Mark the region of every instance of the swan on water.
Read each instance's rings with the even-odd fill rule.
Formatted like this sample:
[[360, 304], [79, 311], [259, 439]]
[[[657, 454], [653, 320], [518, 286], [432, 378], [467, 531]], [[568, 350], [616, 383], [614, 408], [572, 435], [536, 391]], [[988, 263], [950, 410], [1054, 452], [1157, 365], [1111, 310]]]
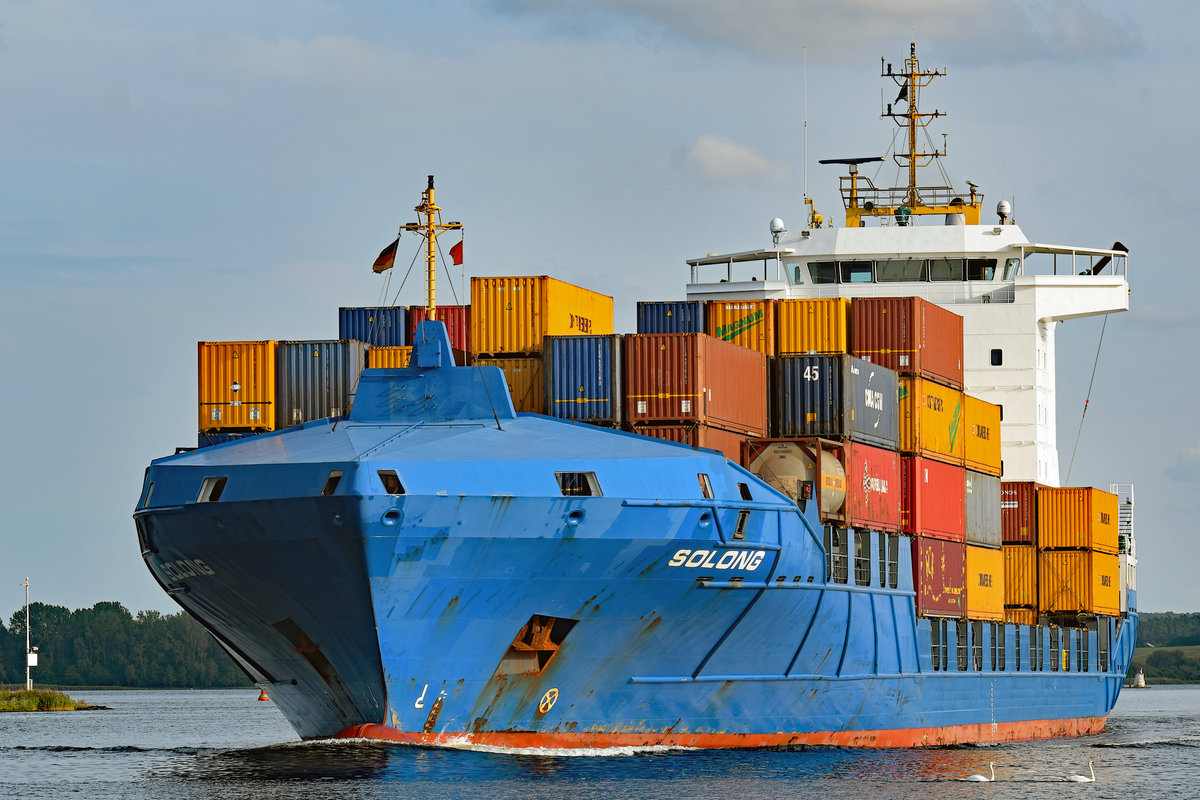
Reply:
[[982, 781], [986, 782], [995, 780], [994, 766], [994, 762], [989, 762], [990, 777], [980, 774], [974, 774], [966, 777], [962, 780], [971, 781]]
[[1077, 782], [1093, 782], [1096, 780], [1094, 772], [1094, 761], [1088, 761], [1090, 777], [1077, 774], [1071, 775], [1065, 778], [1066, 781]]

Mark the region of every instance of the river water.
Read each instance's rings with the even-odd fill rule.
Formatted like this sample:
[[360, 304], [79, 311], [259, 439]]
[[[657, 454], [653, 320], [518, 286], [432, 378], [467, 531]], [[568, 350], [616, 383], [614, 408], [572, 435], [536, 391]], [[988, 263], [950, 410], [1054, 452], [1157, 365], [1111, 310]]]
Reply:
[[[0, 798], [83, 798], [87, 800], [145, 800], [149, 798], [295, 798], [302, 800], [356, 798], [568, 798], [575, 800], [717, 798], [721, 800], [795, 798], [953, 800], [957, 798], [1173, 798], [1200, 795], [1195, 776], [1200, 773], [1200, 687], [1159, 687], [1123, 692], [1104, 734], [1080, 739], [989, 746], [887, 751], [817, 748], [786, 751], [614, 751], [585, 755], [428, 749], [357, 742], [300, 742], [271, 702], [257, 702], [258, 691], [71, 691], [75, 698], [111, 707], [106, 711], [0, 714]], [[963, 776], [986, 771], [989, 760], [996, 762], [995, 784], [964, 782]], [[1065, 775], [1088, 772], [1088, 760], [1095, 762], [1096, 783], [1063, 783]]]

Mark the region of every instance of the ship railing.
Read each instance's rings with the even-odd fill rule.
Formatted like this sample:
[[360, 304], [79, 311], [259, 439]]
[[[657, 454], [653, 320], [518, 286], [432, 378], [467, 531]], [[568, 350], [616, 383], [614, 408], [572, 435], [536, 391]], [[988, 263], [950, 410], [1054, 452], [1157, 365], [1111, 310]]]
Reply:
[[[796, 253], [793, 248], [770, 248], [726, 254], [715, 254], [701, 258], [691, 259], [686, 262], [691, 268], [691, 283], [730, 283], [744, 281], [785, 281], [784, 260]], [[701, 281], [700, 272], [702, 267], [709, 280]], [[714, 274], [724, 275], [716, 280], [711, 279]]]
[[1021, 266], [1019, 274], [1028, 275], [1108, 275], [1128, 278], [1128, 254], [1125, 250], [1088, 248], [1031, 243], [1018, 246], [1021, 253]]
[[[899, 208], [907, 205], [910, 194], [909, 187], [875, 187], [869, 178], [858, 174], [853, 180], [850, 176], [841, 176], [840, 190], [845, 208], [855, 207], [868, 212], [878, 208]], [[915, 186], [917, 205], [929, 207], [946, 207], [954, 205], [965, 205], [973, 201], [979, 203], [984, 195], [977, 193], [974, 197], [951, 186], [939, 185]], [[906, 219], [906, 225], [916, 225], [920, 215], [914, 214]], [[880, 224], [888, 224], [889, 216], [879, 216]], [[937, 216], [937, 224], [943, 224], [941, 217]]]
[[949, 281], [945, 282], [832, 284], [806, 284], [803, 297], [830, 298], [846, 296], [855, 297], [893, 297], [911, 294], [916, 294], [940, 305], [985, 304], [994, 303], [1002, 304], [1015, 302], [1015, 284], [1010, 281]]

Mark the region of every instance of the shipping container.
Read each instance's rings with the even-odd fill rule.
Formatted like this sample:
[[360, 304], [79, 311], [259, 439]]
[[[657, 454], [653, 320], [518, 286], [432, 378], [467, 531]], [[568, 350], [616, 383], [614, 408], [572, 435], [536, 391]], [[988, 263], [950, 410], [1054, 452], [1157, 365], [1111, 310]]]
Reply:
[[965, 612], [965, 545], [960, 542], [952, 542], [921, 537], [912, 539], [917, 615], [928, 616], [962, 618]]
[[1004, 559], [1005, 579], [1005, 605], [1015, 607], [1036, 608], [1038, 601], [1038, 586], [1037, 573], [1038, 563], [1036, 546], [1030, 544], [1004, 544], [1002, 550]]
[[543, 373], [543, 359], [539, 356], [507, 356], [491, 358], [476, 358], [473, 362], [475, 366], [495, 366], [503, 371], [515, 411], [541, 414], [545, 413], [545, 387]]
[[1117, 615], [1120, 609], [1120, 594], [1119, 557], [1113, 554], [1084, 550], [1063, 550], [1051, 551], [1041, 550], [1039, 554], [1039, 609], [1042, 614], [1088, 614]]
[[546, 276], [532, 277], [475, 277], [471, 278], [470, 347], [471, 355], [541, 355], [543, 337], [549, 335], [605, 335], [613, 333], [613, 298]]
[[1046, 488], [1041, 484], [1029, 481], [1014, 482], [1004, 481], [1001, 485], [1001, 522], [1003, 543], [1036, 545], [1037, 541], [1037, 494], [1039, 489]]
[[1004, 620], [1005, 597], [1005, 564], [1004, 555], [1001, 550], [987, 547], [980, 547], [967, 544], [966, 549], [966, 615], [968, 619], [1000, 622]]
[[1032, 626], [1038, 624], [1038, 613], [1036, 608], [1005, 608], [1004, 620], [1008, 624], [1023, 625]]
[[1118, 501], [1116, 495], [1093, 488], [1060, 487], [1039, 489], [1037, 498], [1038, 518], [1037, 542], [1040, 549], [1093, 549], [1101, 553], [1114, 554], [1118, 553]]
[[963, 396], [965, 443], [964, 451], [965, 465], [967, 469], [993, 476], [1000, 476], [1002, 468], [1001, 453], [1001, 407], [969, 395]]
[[697, 423], [754, 436], [765, 436], [767, 432], [767, 361], [766, 355], [702, 334], [639, 334], [625, 336], [624, 365], [625, 414], [627, 422], [640, 424], [661, 423], [666, 424]]
[[843, 354], [848, 352], [849, 314], [850, 298], [823, 298], [819, 299], [785, 299], [777, 301], [776, 310], [777, 343], [775, 355], [812, 354]]
[[276, 426], [276, 373], [277, 341], [198, 342], [198, 381], [199, 431], [261, 431], [274, 430]]
[[901, 519], [904, 533], [965, 543], [965, 477], [963, 468], [920, 457], [903, 456], [901, 460], [902, 494]]
[[387, 368], [391, 369], [404, 368], [409, 366], [412, 350], [412, 346], [394, 347], [381, 347], [376, 346], [368, 348], [367, 357], [367, 368]]
[[894, 371], [850, 356], [794, 355], [773, 359], [771, 363], [772, 434], [781, 437], [810, 436], [845, 438], [889, 449], [896, 449], [899, 435], [898, 378]]
[[349, 412], [359, 377], [366, 364], [367, 346], [360, 340], [313, 340], [309, 341], [279, 341], [276, 374], [276, 395], [279, 427], [287, 427], [318, 419], [340, 416]]
[[964, 463], [965, 445], [962, 392], [927, 379], [912, 377], [900, 377], [899, 382], [899, 440], [901, 452], [920, 455], [960, 466]]
[[705, 333], [704, 301], [638, 301], [637, 306], [637, 334], [655, 333]]
[[894, 297], [890, 298], [854, 298], [851, 308], [851, 354], [890, 368], [902, 374], [923, 376], [958, 389], [963, 387], [963, 317], [918, 297]]
[[742, 434], [704, 425], [694, 424], [690, 425], [633, 425], [632, 431], [638, 434], [683, 444], [719, 451], [736, 463], [741, 456], [742, 444], [746, 437]]
[[[447, 329], [452, 349], [466, 352], [470, 352], [470, 333], [471, 307], [467, 305], [438, 305], [435, 309], [435, 319], [443, 322]], [[408, 308], [408, 343], [414, 342], [417, 325], [427, 319], [427, 308], [423, 305], [415, 305]]]
[[748, 348], [769, 356], [775, 356], [776, 333], [775, 328], [775, 300], [771, 299], [715, 300], [706, 302], [705, 313], [706, 331], [710, 336]]
[[997, 477], [967, 470], [965, 474], [965, 536], [968, 544], [989, 547], [999, 549], [1002, 543], [1001, 522], [1001, 480]]
[[546, 412], [552, 416], [595, 424], [620, 425], [623, 420], [622, 366], [623, 336], [618, 333], [605, 336], [587, 336], [545, 337], [544, 342], [544, 368]]
[[844, 509], [846, 525], [850, 527], [897, 532], [901, 529], [901, 504], [902, 484], [900, 470], [900, 456], [897, 452], [850, 442], [844, 445], [844, 464], [846, 479], [846, 497]]
[[372, 346], [404, 346], [410, 343], [407, 320], [408, 312], [404, 306], [394, 307], [339, 307], [339, 340], [358, 340]]

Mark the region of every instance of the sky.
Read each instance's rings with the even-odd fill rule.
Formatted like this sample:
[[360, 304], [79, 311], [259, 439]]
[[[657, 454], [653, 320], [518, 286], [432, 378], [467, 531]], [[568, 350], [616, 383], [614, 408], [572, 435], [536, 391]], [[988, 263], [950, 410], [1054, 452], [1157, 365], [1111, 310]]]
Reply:
[[[202, 4], [66, 0], [0, 1], [0, 451], [0, 618], [23, 604], [26, 576], [35, 601], [78, 608], [115, 600], [132, 610], [178, 610], [142, 564], [131, 516], [148, 462], [196, 439], [196, 341], [336, 338], [338, 307], [422, 302], [421, 282], [403, 278], [404, 252], [390, 281], [369, 268], [420, 199], [428, 174], [435, 174], [439, 206], [465, 225], [465, 275], [549, 275], [614, 296], [617, 331], [633, 331], [636, 300], [682, 299], [690, 257], [769, 246], [770, 218], [801, 226], [805, 186], [821, 211], [840, 220], [838, 168], [817, 165], [820, 158], [884, 154], [895, 126], [878, 114], [896, 87], [880, 79], [880, 58], [901, 65], [914, 39], [923, 65], [948, 70], [921, 98], [946, 113], [930, 130], [947, 135], [949, 177], [979, 183], [988, 209], [1005, 198], [1031, 241], [1104, 248], [1119, 240], [1129, 246], [1130, 312], [1099, 318], [1067, 322], [1058, 329], [1060, 459], [1065, 480], [1094, 364], [1096, 373], [1070, 478], [1071, 485], [1135, 484], [1141, 610], [1200, 611], [1197, 405], [1200, 271], [1184, 251], [1188, 186], [1200, 185], [1194, 140], [1200, 110], [1192, 41], [1200, 6], [1179, 0], [1139, 4], [1084, 0], [920, 0], [472, 0], [432, 3], [213, 0]], [[462, 271], [438, 286], [440, 303], [464, 301]]]

